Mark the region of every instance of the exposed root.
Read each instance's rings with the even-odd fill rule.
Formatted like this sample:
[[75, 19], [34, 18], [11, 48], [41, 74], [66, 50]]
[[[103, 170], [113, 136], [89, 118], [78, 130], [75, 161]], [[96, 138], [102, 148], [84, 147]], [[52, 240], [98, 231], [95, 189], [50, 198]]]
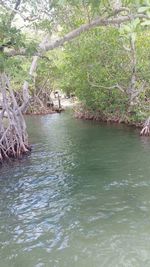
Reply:
[[26, 129], [26, 124], [22, 114], [19, 107], [17, 103], [12, 89], [10, 85], [9, 80], [5, 73], [1, 73], [0, 76], [0, 104], [1, 108], [0, 117], [0, 162], [2, 162], [11, 158], [19, 158], [23, 155], [27, 153], [31, 150], [28, 141], [28, 137]]
[[146, 126], [141, 130], [140, 135], [142, 135], [149, 136], [150, 132], [149, 126]]
[[150, 134], [150, 116], [145, 122], [143, 128], [140, 133], [140, 135], [149, 136]]

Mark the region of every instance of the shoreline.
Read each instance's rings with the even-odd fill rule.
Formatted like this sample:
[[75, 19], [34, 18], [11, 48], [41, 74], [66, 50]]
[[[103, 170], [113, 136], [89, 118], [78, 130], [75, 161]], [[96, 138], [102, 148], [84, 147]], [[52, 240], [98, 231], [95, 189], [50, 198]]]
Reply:
[[127, 117], [128, 116], [122, 117], [120, 117], [119, 114], [115, 115], [112, 115], [112, 117], [107, 116], [99, 112], [94, 112], [83, 109], [77, 109], [75, 110], [74, 111], [74, 117], [77, 119], [93, 121], [97, 122], [101, 123], [100, 122], [108, 124], [114, 124], [119, 125], [123, 124], [127, 126], [133, 127], [138, 129], [142, 129], [145, 121], [144, 120], [139, 122], [133, 121], [129, 121]]
[[117, 124], [115, 125], [123, 124], [127, 126], [133, 127], [141, 130], [143, 128], [145, 121], [145, 119], [141, 120], [142, 121], [137, 121], [133, 119], [127, 114], [123, 114], [121, 117], [121, 114], [116, 114], [106, 115], [99, 111], [95, 111], [89, 110], [81, 106], [79, 102], [76, 100], [72, 99], [68, 99], [62, 98], [61, 101], [61, 107], [60, 109], [57, 105], [52, 108], [54, 109], [47, 109], [43, 111], [28, 112], [23, 115], [28, 116], [42, 116], [46, 115], [55, 114], [59, 113], [64, 112], [69, 108], [71, 108], [72, 109], [74, 113], [74, 117], [77, 119], [91, 121], [101, 122], [109, 124]]
[[57, 99], [53, 99], [54, 106], [51, 108], [46, 108], [42, 110], [44, 111], [40, 110], [38, 112], [38, 110], [33, 112], [27, 111], [27, 112], [23, 114], [29, 116], [35, 115], [39, 116], [39, 115], [43, 116], [41, 115], [55, 114], [60, 113], [66, 111], [67, 108], [71, 108], [73, 109], [78, 103], [77, 101], [71, 98], [67, 99], [65, 98], [61, 98], [61, 105], [60, 109], [59, 106], [57, 104]]

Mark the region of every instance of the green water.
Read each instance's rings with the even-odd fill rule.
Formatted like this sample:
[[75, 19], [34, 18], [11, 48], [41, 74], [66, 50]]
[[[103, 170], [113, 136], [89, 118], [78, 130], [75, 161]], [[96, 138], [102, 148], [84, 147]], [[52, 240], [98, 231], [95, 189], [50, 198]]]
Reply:
[[33, 145], [32, 155], [19, 162], [12, 163], [11, 167], [5, 166], [0, 170], [0, 267], [118, 267], [134, 267], [138, 266], [143, 267], [150, 266], [150, 138], [141, 138], [136, 130], [125, 127], [87, 122], [73, 119], [69, 113], [27, 118], [30, 141]]

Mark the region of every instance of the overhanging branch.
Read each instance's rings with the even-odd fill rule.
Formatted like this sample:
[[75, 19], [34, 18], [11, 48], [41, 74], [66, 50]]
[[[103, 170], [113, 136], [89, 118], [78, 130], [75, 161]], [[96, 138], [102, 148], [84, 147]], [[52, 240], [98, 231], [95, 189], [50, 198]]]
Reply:
[[48, 51], [63, 45], [64, 43], [69, 42], [77, 37], [81, 34], [94, 28], [100, 26], [119, 25], [126, 22], [133, 20], [137, 18], [144, 19], [150, 19], [150, 17], [147, 16], [143, 14], [133, 15], [129, 14], [124, 16], [123, 15], [116, 18], [98, 18], [88, 23], [82, 25], [78, 28], [70, 32], [64, 36], [57, 39], [53, 41], [49, 42], [45, 44], [45, 47], [40, 48], [44, 51]]

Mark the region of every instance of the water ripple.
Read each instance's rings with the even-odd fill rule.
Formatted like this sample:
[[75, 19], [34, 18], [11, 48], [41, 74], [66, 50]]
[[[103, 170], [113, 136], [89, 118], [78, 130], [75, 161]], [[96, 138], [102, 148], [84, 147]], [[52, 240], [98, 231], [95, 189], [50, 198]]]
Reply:
[[145, 267], [150, 266], [150, 186], [149, 171], [150, 145], [140, 138], [132, 131], [127, 129], [72, 120], [68, 114], [61, 115], [29, 118], [28, 124], [31, 140], [34, 145], [32, 155], [20, 162], [14, 162], [10, 169], [5, 165], [0, 174], [0, 267], [50, 267], [92, 267]]

